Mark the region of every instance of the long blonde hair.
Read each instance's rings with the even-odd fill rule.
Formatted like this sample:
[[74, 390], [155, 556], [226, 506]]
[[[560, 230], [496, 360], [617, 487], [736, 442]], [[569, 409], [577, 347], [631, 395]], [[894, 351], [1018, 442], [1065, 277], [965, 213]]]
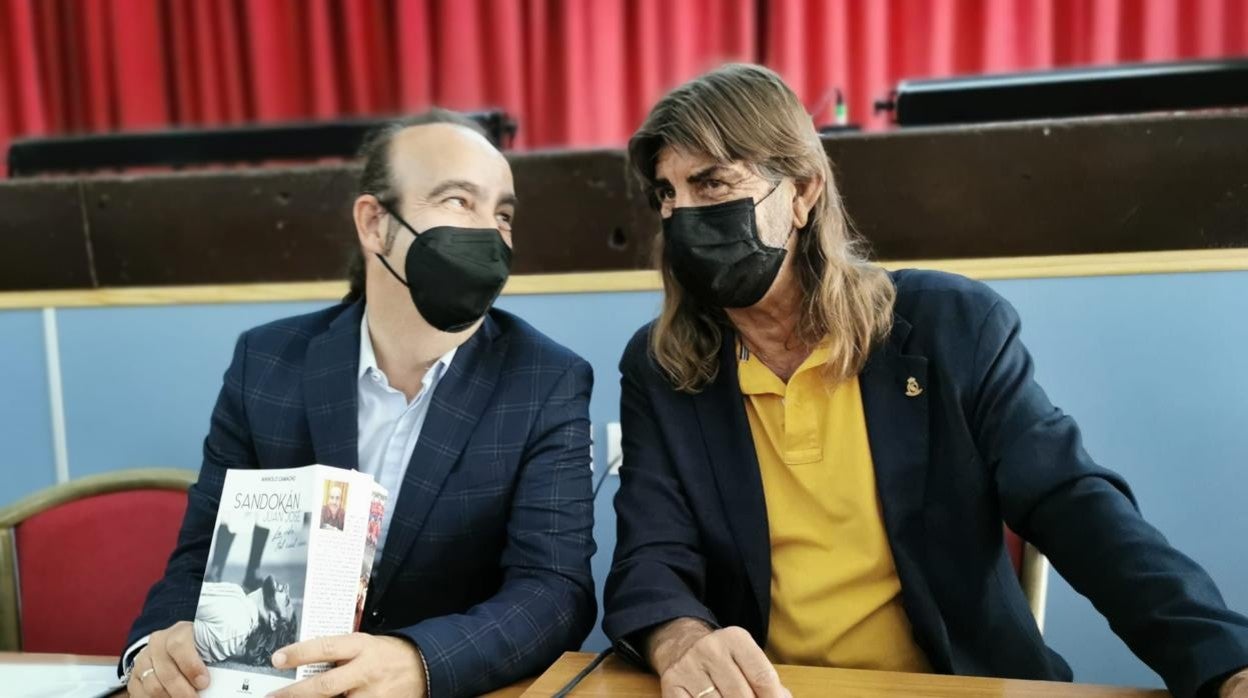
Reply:
[[[803, 293], [795, 339], [810, 347], [828, 338], [827, 379], [837, 383], [860, 373], [872, 349], [891, 329], [895, 289], [885, 270], [868, 261], [865, 244], [850, 228], [827, 156], [811, 120], [795, 94], [775, 72], [757, 65], [733, 64], [716, 69], [677, 88], [660, 100], [628, 143], [629, 164], [648, 191], [654, 189], [656, 159], [662, 148], [673, 147], [708, 156], [721, 162], [743, 161], [773, 181], [788, 176], [800, 181], [822, 176], [824, 187], [805, 228], [799, 231], [793, 266]], [[652, 330], [649, 351], [677, 390], [695, 394], [715, 379], [719, 366], [719, 355], [728, 321], [722, 309], [705, 306], [680, 286], [663, 251], [662, 235], [656, 240], [655, 261], [664, 281], [663, 309]]]

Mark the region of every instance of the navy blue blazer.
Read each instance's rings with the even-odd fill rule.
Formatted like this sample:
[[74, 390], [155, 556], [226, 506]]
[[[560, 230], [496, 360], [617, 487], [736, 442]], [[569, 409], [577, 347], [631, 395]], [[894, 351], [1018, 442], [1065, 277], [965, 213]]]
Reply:
[[[593, 554], [589, 406], [593, 371], [585, 361], [507, 312], [492, 309], [478, 331], [460, 348], [437, 388], [396, 501], [390, 532], [370, 588], [362, 631], [402, 635], [416, 643], [425, 655], [434, 696], [476, 695], [546, 669], [563, 651], [578, 649], [595, 621], [596, 609], [590, 563]], [[127, 644], [180, 620], [193, 620], [226, 468], [291, 468], [315, 463], [357, 468], [357, 384], [362, 302], [279, 321], [247, 331], [240, 337], [213, 414], [198, 482], [190, 490], [187, 512], [165, 575], [151, 590]]]
[[[1176, 697], [1194, 696], [1205, 683], [1248, 664], [1248, 619], [1228, 611], [1210, 577], [1143, 520], [1122, 477], [1096, 465], [1082, 447], [1076, 422], [1053, 406], [1033, 378], [1032, 360], [1019, 338], [1020, 322], [1011, 306], [983, 284], [936, 272], [906, 271], [893, 274], [897, 297], [892, 335], [871, 355], [859, 379], [884, 520], [914, 636], [935, 670], [940, 673], [1070, 681], [1070, 667], [1043, 643], [1004, 547], [1002, 521], [1045, 553], [1073, 587], [1090, 599], [1132, 651], [1162, 676]], [[771, 568], [767, 512], [754, 447], [738, 384], [733, 335], [725, 338], [717, 380], [696, 396], [674, 391], [648, 353], [648, 327], [636, 333], [623, 356], [621, 413], [624, 457], [617, 499], [618, 545], [606, 587], [604, 629], [622, 652], [641, 662], [635, 644], [641, 631], [677, 617], [697, 617], [715, 626], [742, 626], [763, 647], [767, 641]], [[910, 377], [924, 389], [917, 397], [906, 396]]]

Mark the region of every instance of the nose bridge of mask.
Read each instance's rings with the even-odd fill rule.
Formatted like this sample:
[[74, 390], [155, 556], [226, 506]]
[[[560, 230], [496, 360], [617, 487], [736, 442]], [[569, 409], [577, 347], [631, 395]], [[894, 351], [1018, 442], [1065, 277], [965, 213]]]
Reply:
[[[400, 223], [418, 241], [425, 237], [428, 233], [445, 228], [457, 231], [456, 242], [460, 244], [485, 243], [492, 243], [493, 240], [480, 234], [484, 233], [496, 235], [502, 240], [502, 233], [496, 228], [459, 228], [455, 226], [445, 225], [434, 226], [419, 232], [387, 204], [381, 203], [382, 207]], [[470, 232], [475, 235], [463, 235]]]
[[757, 201], [753, 201], [752, 197], [745, 197], [735, 200], [702, 206], [688, 206], [673, 208], [670, 215], [663, 220], [668, 220], [678, 212], [683, 211], [705, 215], [709, 214], [728, 213], [737, 206], [741, 206], [744, 201], [749, 200], [751, 208], [755, 209], [777, 191], [783, 180], [774, 185], [764, 196]]
[[[752, 244], [764, 246], [757, 223], [756, 208], [777, 190], [782, 182], [777, 182], [770, 191], [756, 202], [748, 197], [706, 206], [690, 207], [681, 207], [673, 210], [672, 214], [662, 220], [665, 236], [670, 240], [673, 226], [680, 226], [683, 234], [690, 243], [720, 245], [730, 242], [748, 241]], [[737, 225], [729, 227], [723, 224], [731, 220]], [[677, 219], [686, 219], [681, 223], [677, 223]]]
[[[428, 229], [422, 232], [418, 231], [399, 214], [394, 208], [378, 199], [379, 205], [390, 215], [418, 241], [421, 241], [423, 234], [442, 227], [450, 227], [448, 226], [437, 226]], [[408, 280], [402, 277], [382, 254], [377, 254], [378, 258], [395, 279], [405, 286], [412, 288]]]

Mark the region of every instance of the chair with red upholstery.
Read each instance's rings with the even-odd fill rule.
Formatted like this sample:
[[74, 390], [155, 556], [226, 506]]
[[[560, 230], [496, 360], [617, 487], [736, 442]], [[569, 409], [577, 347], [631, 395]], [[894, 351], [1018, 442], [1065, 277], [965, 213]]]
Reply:
[[0, 651], [51, 652], [96, 655], [117, 655], [151, 585], [161, 576], [174, 545], [187, 502], [186, 491], [195, 480], [196, 472], [178, 469], [132, 469], [78, 479], [40, 491], [0, 510]]
[[1048, 579], [1050, 564], [1047, 558], [1034, 546], [1024, 541], [1007, 527], [1005, 531], [1007, 549], [1010, 555], [1012, 563], [1039, 629], [1044, 633]]

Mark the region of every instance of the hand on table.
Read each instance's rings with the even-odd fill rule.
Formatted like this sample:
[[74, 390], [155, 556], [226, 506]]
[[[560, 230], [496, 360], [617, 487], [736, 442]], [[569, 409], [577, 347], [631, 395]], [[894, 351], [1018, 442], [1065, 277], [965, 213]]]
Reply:
[[663, 698], [791, 698], [790, 692], [781, 685], [777, 672], [747, 631], [736, 626], [714, 631], [696, 619], [682, 618], [667, 623], [653, 632], [648, 643], [651, 663], [660, 677]]
[[147, 645], [136, 656], [126, 690], [131, 698], [195, 698], [198, 694], [197, 689], [207, 688], [209, 681], [207, 669], [195, 648], [191, 622], [181, 621], [167, 629], [152, 634]]
[[423, 661], [415, 644], [400, 638], [355, 633], [348, 635], [319, 638], [287, 646], [274, 654], [273, 665], [279, 668], [291, 668], [319, 662], [329, 662], [338, 666], [322, 674], [304, 680], [271, 694], [275, 698], [325, 698], [345, 694], [353, 698], [375, 698], [391, 696], [425, 696], [426, 680]]
[[1229, 677], [1223, 684], [1219, 693], [1219, 698], [1248, 698], [1248, 669], [1245, 669]]

